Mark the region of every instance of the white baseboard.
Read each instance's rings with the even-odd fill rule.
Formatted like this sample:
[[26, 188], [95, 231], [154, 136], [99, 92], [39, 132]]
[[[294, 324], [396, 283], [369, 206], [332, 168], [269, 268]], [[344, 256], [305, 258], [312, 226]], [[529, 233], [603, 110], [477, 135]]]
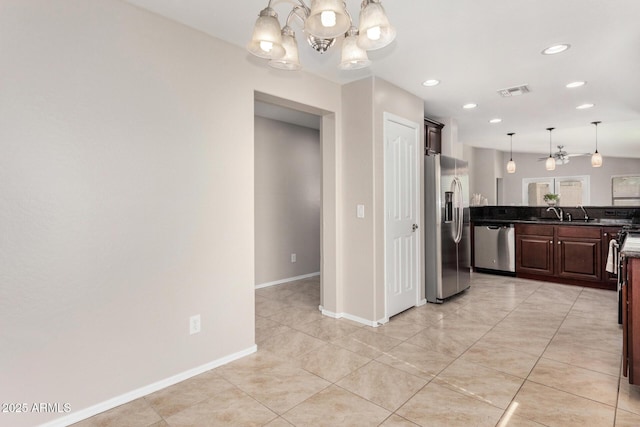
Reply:
[[[319, 309], [323, 315], [334, 318], [338, 319], [343, 318], [357, 322], [363, 324], [367, 326], [376, 327], [383, 325], [389, 322], [389, 317], [385, 317], [377, 321], [372, 321], [365, 319], [346, 313], [336, 313], [326, 310], [321, 306], [319, 306]], [[419, 303], [415, 306], [421, 306], [427, 303], [426, 299], [424, 299], [419, 301]]]
[[366, 325], [366, 326], [377, 327], [379, 326], [378, 322], [372, 321], [356, 316], [346, 313], [336, 313], [323, 309], [325, 308], [319, 307], [323, 315], [337, 319], [345, 318], [345, 319], [357, 322]]
[[86, 419], [103, 412], [147, 395], [200, 374], [231, 362], [256, 352], [258, 347], [254, 345], [245, 350], [229, 355], [200, 366], [148, 385], [115, 397], [108, 400], [41, 425], [40, 427], [63, 427]]
[[312, 273], [278, 280], [276, 281], [268, 282], [256, 285], [255, 284], [255, 289], [259, 289], [280, 284], [312, 277], [319, 276], [321, 272], [316, 272]]
[[389, 322], [389, 317], [385, 316], [385, 317], [377, 321], [379, 327]]

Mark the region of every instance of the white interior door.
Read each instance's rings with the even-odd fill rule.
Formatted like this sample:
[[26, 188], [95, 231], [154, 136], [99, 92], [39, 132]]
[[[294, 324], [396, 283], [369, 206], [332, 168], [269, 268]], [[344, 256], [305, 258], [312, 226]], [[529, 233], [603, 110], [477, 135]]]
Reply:
[[418, 304], [419, 294], [419, 234], [418, 229], [419, 205], [419, 130], [418, 125], [385, 113], [384, 129], [385, 137], [384, 161], [385, 165], [384, 179], [385, 183], [385, 263], [386, 317], [390, 317]]

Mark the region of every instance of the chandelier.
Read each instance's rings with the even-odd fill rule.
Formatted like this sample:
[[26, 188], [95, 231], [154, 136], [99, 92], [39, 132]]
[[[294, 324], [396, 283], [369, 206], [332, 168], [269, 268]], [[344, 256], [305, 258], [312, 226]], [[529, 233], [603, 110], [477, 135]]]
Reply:
[[359, 27], [355, 26], [343, 0], [311, 0], [311, 7], [307, 6], [303, 0], [298, 0], [286, 19], [284, 27], [280, 28], [277, 14], [271, 6], [273, 0], [269, 0], [267, 7], [261, 11], [254, 27], [252, 39], [247, 47], [249, 52], [261, 58], [269, 59], [269, 65], [275, 68], [287, 70], [301, 70], [295, 33], [290, 25], [294, 19], [300, 20], [309, 45], [322, 54], [335, 44], [338, 38], [344, 37], [339, 68], [345, 70], [359, 69], [369, 66], [371, 62], [368, 58], [366, 51], [383, 48], [393, 41], [396, 34], [395, 29], [390, 24], [380, 0], [362, 0], [359, 18]]

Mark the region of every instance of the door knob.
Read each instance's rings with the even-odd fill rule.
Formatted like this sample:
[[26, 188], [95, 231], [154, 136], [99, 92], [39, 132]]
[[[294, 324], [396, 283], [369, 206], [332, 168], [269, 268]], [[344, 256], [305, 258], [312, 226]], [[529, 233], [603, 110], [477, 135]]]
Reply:
[[420, 227], [416, 224], [413, 224], [412, 227], [412, 231], [416, 232], [414, 231]]

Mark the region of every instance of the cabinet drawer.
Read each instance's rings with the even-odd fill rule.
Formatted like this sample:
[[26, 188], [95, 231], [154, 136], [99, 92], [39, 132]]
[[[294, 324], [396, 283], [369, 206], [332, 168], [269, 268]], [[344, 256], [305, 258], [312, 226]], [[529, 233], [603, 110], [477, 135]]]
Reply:
[[556, 226], [557, 237], [569, 237], [586, 238], [601, 239], [601, 227], [579, 226]]
[[524, 224], [516, 224], [516, 234], [526, 235], [545, 236], [554, 236], [554, 225]]

